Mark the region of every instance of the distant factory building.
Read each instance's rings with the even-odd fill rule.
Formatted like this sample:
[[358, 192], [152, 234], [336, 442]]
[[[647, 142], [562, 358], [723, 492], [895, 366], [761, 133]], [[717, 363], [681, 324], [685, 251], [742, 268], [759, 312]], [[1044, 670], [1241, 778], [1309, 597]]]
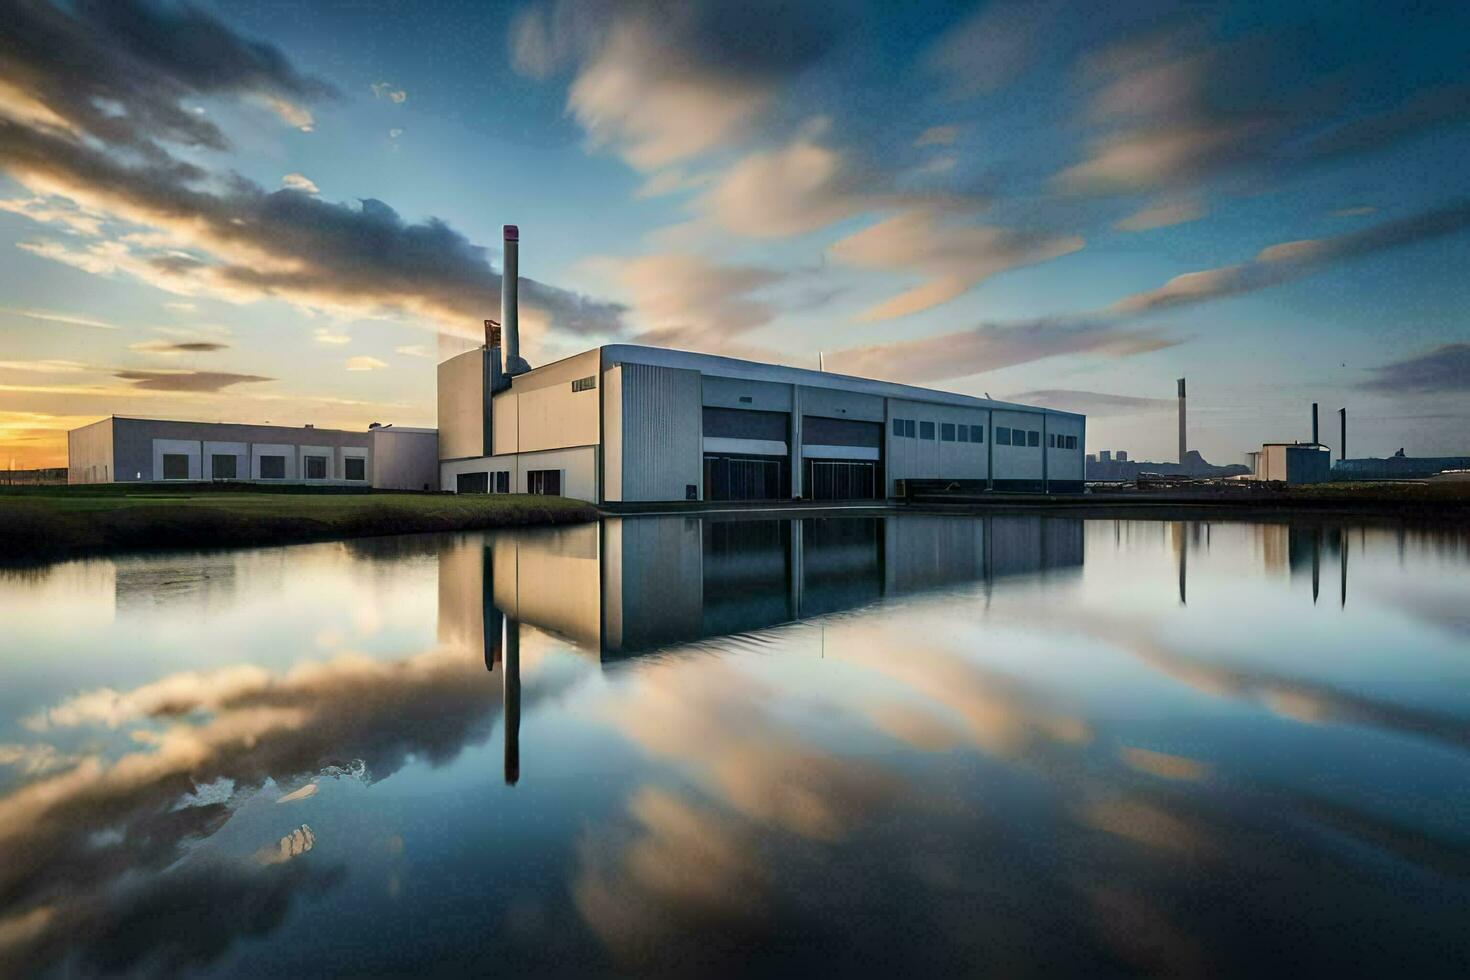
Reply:
[[1076, 414], [861, 378], [702, 354], [625, 344], [602, 346], [534, 370], [519, 357], [517, 297], [518, 230], [505, 226], [501, 324], [486, 323], [486, 344], [441, 363], [438, 376], [440, 483], [446, 491], [560, 494], [598, 503], [812, 499], [881, 499], [895, 495], [899, 480], [932, 479], [966, 481], [996, 490], [1078, 492], [1083, 488], [1085, 416]]
[[1100, 450], [1098, 454], [1098, 462], [1108, 462], [1112, 461], [1112, 451], [1108, 450]]
[[359, 486], [386, 489], [437, 489], [437, 440], [435, 430], [378, 426], [365, 432], [299, 427], [128, 418], [113, 416], [68, 432], [68, 483], [225, 481]]
[[1118, 450], [1115, 455], [1115, 461], [1122, 462], [1127, 462], [1129, 458], [1128, 452], [1125, 450]]
[[1277, 481], [1289, 484], [1305, 484], [1328, 482], [1331, 478], [1331, 454], [1328, 447], [1316, 444], [1292, 443], [1266, 443], [1259, 451], [1249, 453], [1253, 479], [1261, 481]]

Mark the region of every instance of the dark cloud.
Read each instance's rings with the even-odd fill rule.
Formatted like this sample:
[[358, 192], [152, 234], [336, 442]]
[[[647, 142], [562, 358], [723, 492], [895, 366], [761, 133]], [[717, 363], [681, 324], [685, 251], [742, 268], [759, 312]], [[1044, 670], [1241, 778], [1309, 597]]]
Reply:
[[135, 388], [153, 391], [196, 392], [214, 393], [237, 384], [265, 382], [275, 380], [269, 377], [225, 372], [193, 371], [157, 371], [128, 369], [117, 371], [114, 376], [122, 380], [133, 382]]
[[1009, 400], [1038, 405], [1094, 416], [1113, 416], [1172, 410], [1175, 404], [1174, 400], [1121, 395], [1070, 389], [1043, 389], [1027, 391], [1008, 396]]
[[1359, 385], [1363, 389], [1389, 394], [1470, 393], [1470, 343], [1449, 343], [1441, 346], [1427, 353], [1373, 368], [1374, 378]]
[[960, 331], [844, 350], [828, 356], [828, 368], [844, 373], [914, 383], [933, 382], [964, 377], [1056, 356], [1084, 353], [1118, 357], [1129, 356], [1167, 348], [1181, 342], [1154, 331], [1128, 331], [1107, 318], [1078, 319], [1051, 318], [1004, 324], [983, 324]]
[[1394, 221], [1384, 222], [1363, 230], [1323, 239], [1312, 239], [1284, 243], [1265, 249], [1249, 262], [1179, 275], [1161, 287], [1124, 298], [1111, 308], [1115, 313], [1143, 313], [1250, 292], [1302, 278], [1331, 264], [1462, 232], [1470, 227], [1470, 202], [1463, 201]]
[[188, 97], [223, 96], [259, 98], [284, 117], [300, 126], [300, 103], [336, 95], [330, 83], [299, 73], [273, 45], [244, 38], [202, 9], [190, 3], [162, 5], [138, 0], [82, 0], [64, 5], [44, 0], [18, 0], [7, 5], [4, 31], [0, 33], [0, 83], [15, 90], [2, 99], [14, 110], [23, 97], [41, 108], [25, 115], [161, 158], [154, 141], [168, 141], [224, 149], [229, 141], [214, 123], [181, 102]]
[[131, 345], [130, 349], [142, 352], [166, 354], [179, 353], [207, 353], [228, 349], [229, 345], [223, 343], [202, 341], [186, 342], [150, 341]]

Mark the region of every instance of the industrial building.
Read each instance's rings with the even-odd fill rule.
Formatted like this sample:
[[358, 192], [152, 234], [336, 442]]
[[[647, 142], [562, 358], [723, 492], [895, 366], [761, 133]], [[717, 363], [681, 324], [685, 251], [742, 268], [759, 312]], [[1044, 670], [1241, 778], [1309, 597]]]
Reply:
[[1289, 484], [1303, 484], [1327, 482], [1331, 479], [1331, 455], [1328, 447], [1313, 443], [1267, 443], [1258, 451], [1246, 454], [1251, 458], [1252, 478], [1258, 481], [1277, 481]]
[[882, 499], [896, 495], [901, 480], [952, 480], [996, 490], [1075, 493], [1083, 489], [1085, 416], [900, 384], [703, 354], [624, 344], [602, 346], [533, 370], [519, 356], [516, 303], [517, 231], [507, 225], [501, 324], [487, 321], [486, 344], [441, 363], [438, 375], [440, 486], [458, 492], [556, 493], [597, 503], [685, 501]]
[[129, 418], [113, 416], [68, 432], [68, 483], [223, 481], [355, 486], [420, 490], [437, 488], [437, 436], [434, 429], [377, 426], [363, 432], [316, 428]]

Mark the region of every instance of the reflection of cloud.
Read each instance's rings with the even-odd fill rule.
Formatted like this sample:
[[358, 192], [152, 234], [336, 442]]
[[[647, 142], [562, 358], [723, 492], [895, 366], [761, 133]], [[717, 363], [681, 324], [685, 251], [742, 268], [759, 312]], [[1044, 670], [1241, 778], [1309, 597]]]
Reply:
[[1180, 780], [1199, 781], [1208, 775], [1210, 768], [1207, 764], [1185, 757], [1134, 747], [1124, 747], [1120, 753], [1122, 760], [1134, 769], [1164, 778]]
[[309, 852], [314, 848], [316, 840], [315, 834], [308, 825], [303, 824], [281, 838], [276, 844], [263, 847], [256, 855], [256, 860], [263, 865], [281, 864], [299, 857]]

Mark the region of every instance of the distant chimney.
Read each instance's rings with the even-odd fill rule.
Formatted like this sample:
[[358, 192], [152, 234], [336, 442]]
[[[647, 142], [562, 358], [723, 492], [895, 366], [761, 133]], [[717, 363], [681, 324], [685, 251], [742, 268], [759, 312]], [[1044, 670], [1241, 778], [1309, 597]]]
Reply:
[[1186, 380], [1180, 377], [1177, 381], [1178, 403], [1178, 460], [1181, 465], [1185, 462], [1187, 451], [1186, 428]]
[[1344, 407], [1339, 410], [1340, 418], [1340, 459], [1345, 460], [1346, 456], [1347, 432], [1347, 415], [1346, 408]]
[[1318, 403], [1313, 402], [1311, 408], [1312, 430], [1312, 445], [1320, 445], [1319, 430], [1319, 408]]
[[501, 326], [504, 346], [504, 373], [509, 377], [530, 371], [530, 365], [521, 358], [519, 350], [518, 315], [518, 246], [519, 234], [517, 225], [504, 225], [503, 230], [503, 258], [501, 300]]

